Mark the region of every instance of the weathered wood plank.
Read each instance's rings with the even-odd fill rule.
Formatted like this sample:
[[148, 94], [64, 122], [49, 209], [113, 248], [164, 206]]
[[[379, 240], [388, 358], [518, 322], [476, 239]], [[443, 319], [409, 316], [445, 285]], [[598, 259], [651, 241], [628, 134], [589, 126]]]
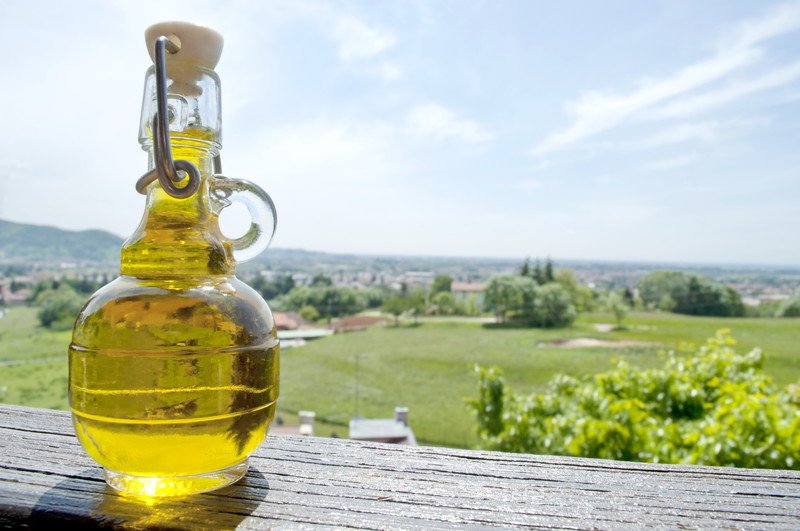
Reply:
[[67, 413], [0, 405], [0, 524], [43, 526], [67, 519], [76, 524], [101, 527], [116, 526], [198, 529], [331, 526], [369, 528], [482, 528], [498, 526], [583, 529], [590, 528], [690, 527], [695, 528], [773, 528], [796, 529], [800, 527], [800, 472], [664, 465], [432, 448], [413, 448], [329, 439], [273, 436], [253, 455], [249, 475], [238, 485], [213, 493], [148, 506], [113, 491], [103, 483], [101, 470], [79, 448]]

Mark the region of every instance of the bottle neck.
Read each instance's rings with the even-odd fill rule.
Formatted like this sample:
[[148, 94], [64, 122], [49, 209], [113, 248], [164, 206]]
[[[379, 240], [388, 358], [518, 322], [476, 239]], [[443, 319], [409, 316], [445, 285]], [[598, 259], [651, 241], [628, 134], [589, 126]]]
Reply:
[[[211, 213], [208, 191], [209, 176], [213, 174], [213, 160], [217, 153], [213, 148], [174, 142], [172, 146], [172, 154], [173, 160], [184, 160], [194, 165], [200, 171], [201, 181], [196, 193], [185, 199], [174, 198], [165, 191], [156, 180], [148, 188], [145, 218], [150, 229], [167, 222], [172, 224], [179, 223], [194, 225], [207, 222]], [[154, 150], [151, 145], [148, 149], [148, 170], [153, 170], [155, 166], [155, 155]], [[181, 186], [180, 181], [176, 186]]]
[[[213, 161], [218, 152], [217, 146], [207, 142], [183, 139], [178, 135], [171, 135], [173, 160], [185, 160], [197, 166], [201, 176], [200, 185], [196, 193], [185, 199], [178, 199], [171, 196], [156, 181], [149, 185], [144, 215], [139, 226], [123, 246], [121, 256], [121, 274], [141, 278], [195, 278], [220, 275], [232, 275], [234, 270], [231, 244], [221, 234], [218, 223], [218, 218], [212, 207], [209, 194], [209, 182], [213, 173]], [[153, 170], [155, 154], [150, 146], [148, 167]]]

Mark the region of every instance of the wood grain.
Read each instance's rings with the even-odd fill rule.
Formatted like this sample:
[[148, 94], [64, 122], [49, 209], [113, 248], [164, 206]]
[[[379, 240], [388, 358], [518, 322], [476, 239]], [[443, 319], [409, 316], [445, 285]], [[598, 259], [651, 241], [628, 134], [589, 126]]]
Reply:
[[68, 413], [0, 404], [0, 526], [41, 528], [67, 524], [92, 527], [196, 529], [342, 527], [386, 529], [520, 527], [580, 529], [608, 529], [653, 527], [724, 528], [729, 529], [800, 528], [800, 472], [646, 464], [587, 459], [361, 443], [335, 439], [271, 436], [251, 459], [251, 470], [241, 483], [213, 493], [147, 505], [113, 491], [103, 483], [101, 469], [85, 455], [75, 439]]

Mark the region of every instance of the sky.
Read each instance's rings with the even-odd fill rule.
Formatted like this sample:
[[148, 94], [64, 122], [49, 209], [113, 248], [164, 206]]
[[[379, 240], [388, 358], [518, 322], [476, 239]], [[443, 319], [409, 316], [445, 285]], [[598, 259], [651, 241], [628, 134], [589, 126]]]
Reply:
[[[217, 71], [222, 80], [224, 174], [256, 182], [270, 193], [278, 207], [277, 247], [364, 254], [553, 258], [667, 262], [800, 264], [800, 3], [716, 1], [470, 1], [326, 2], [322, 1], [58, 2], [0, 1], [0, 46], [4, 52], [0, 106], [0, 218], [72, 229], [101, 228], [126, 237], [138, 225], [145, 201], [133, 188], [148, 162], [137, 141], [144, 73], [150, 63], [142, 34], [148, 25], [164, 20], [188, 20], [207, 24], [225, 35], [225, 47]], [[243, 206], [227, 212], [222, 229], [233, 235], [247, 224]]]

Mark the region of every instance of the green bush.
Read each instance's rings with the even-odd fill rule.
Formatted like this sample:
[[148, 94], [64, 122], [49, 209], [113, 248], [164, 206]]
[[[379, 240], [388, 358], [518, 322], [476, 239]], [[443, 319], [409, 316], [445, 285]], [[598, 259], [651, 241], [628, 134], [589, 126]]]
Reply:
[[663, 368], [639, 369], [622, 360], [610, 371], [579, 379], [561, 375], [551, 380], [549, 393], [516, 396], [505, 382], [499, 370], [475, 367], [479, 380], [478, 397], [469, 403], [476, 417], [483, 446], [493, 450], [579, 456], [635, 461], [791, 469], [800, 469], [800, 395], [778, 387], [762, 372], [763, 356], [759, 349], [740, 355], [733, 349], [734, 341], [724, 329], [698, 349], [666, 354]]
[[523, 316], [534, 326], [549, 328], [558, 328], [570, 326], [576, 318], [576, 312], [569, 294], [561, 285], [554, 283], [548, 283], [537, 288], [534, 297], [532, 313], [525, 312]]
[[681, 314], [729, 317], [741, 316], [745, 315], [745, 307], [738, 292], [731, 287], [722, 285], [707, 278], [696, 275], [673, 271], [657, 271], [646, 275], [638, 281], [638, 285], [642, 301], [649, 306], [655, 306], [661, 309]]
[[496, 276], [491, 278], [486, 288], [484, 302], [486, 309], [493, 311], [501, 321], [509, 318], [526, 323], [531, 326], [548, 328], [570, 326], [574, 321], [576, 314], [572, 299], [567, 289], [555, 282], [540, 285], [532, 278], [520, 276]]
[[800, 295], [796, 295], [788, 299], [782, 303], [778, 309], [775, 314], [776, 317], [800, 317]]
[[56, 330], [66, 330], [71, 328], [77, 315], [84, 303], [84, 298], [77, 294], [71, 286], [63, 282], [57, 290], [48, 290], [41, 292], [37, 298], [37, 303], [40, 307], [38, 314], [38, 319], [43, 326]]
[[314, 287], [295, 287], [281, 299], [282, 306], [288, 309], [297, 311], [306, 306], [311, 306], [315, 308], [321, 317], [326, 318], [338, 317], [358, 313], [366, 308], [366, 302], [357, 290], [351, 288], [319, 285]]

